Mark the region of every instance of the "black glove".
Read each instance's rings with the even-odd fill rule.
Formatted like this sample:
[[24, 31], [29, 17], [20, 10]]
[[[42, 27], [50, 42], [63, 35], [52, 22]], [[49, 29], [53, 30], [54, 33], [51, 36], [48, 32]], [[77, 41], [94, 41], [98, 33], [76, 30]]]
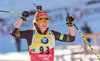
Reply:
[[66, 19], [66, 25], [71, 26], [73, 26], [72, 21], [73, 23], [74, 19], [73, 17], [68, 15]]
[[22, 15], [23, 16], [19, 17], [23, 19], [23, 21], [28, 21], [26, 19], [29, 15], [28, 11], [23, 11]]

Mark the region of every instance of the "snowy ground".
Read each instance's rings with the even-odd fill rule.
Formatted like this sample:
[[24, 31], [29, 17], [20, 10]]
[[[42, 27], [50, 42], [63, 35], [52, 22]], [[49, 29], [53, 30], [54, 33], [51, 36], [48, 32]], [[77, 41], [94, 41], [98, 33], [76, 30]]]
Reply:
[[[80, 46], [82, 45], [76, 45], [72, 46], [74, 45], [69, 46], [65, 46], [61, 45], [63, 46], [56, 46], [55, 49], [55, 60], [53, 61], [98, 61], [98, 60], [95, 54], [90, 54], [90, 53], [87, 55], [82, 54], [78, 54], [72, 55], [73, 52], [82, 52], [85, 50]], [[10, 52], [12, 53], [0, 54], [0, 61], [30, 61], [30, 57], [28, 53], [29, 52]], [[65, 48], [66, 48], [66, 49], [65, 50]], [[90, 49], [90, 48], [89, 47], [89, 49]], [[90, 51], [89, 50], [89, 52], [90, 52]]]

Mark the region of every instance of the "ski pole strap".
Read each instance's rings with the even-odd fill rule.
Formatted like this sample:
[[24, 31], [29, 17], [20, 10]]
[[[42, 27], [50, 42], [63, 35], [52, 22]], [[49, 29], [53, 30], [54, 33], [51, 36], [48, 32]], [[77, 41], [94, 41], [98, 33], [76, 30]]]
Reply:
[[71, 26], [73, 26], [73, 24], [67, 23], [66, 24], [66, 25]]
[[70, 26], [74, 26], [73, 25], [68, 18], [66, 25]]

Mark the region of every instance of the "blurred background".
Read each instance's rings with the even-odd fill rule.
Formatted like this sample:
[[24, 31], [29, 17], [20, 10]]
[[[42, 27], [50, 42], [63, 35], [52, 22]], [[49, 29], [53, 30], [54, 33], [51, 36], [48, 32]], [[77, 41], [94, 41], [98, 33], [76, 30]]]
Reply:
[[[100, 0], [0, 0], [0, 10], [2, 10], [14, 12], [18, 12], [22, 13], [23, 11], [27, 11], [32, 12], [36, 11], [36, 7], [32, 4], [33, 2], [37, 5], [42, 5], [43, 9], [43, 10], [47, 12], [50, 18], [50, 22], [49, 27], [51, 29], [56, 30], [62, 33], [67, 33], [68, 35], [68, 26], [65, 25], [66, 21], [67, 13], [70, 13], [75, 19], [75, 23], [80, 30], [85, 36], [89, 42], [98, 54], [100, 55], [100, 20]], [[12, 31], [14, 23], [19, 19], [21, 15], [20, 14], [2, 13], [0, 11], [0, 61], [30, 61], [30, 58], [28, 52], [27, 45], [27, 41], [24, 39], [16, 39], [9, 35], [11, 34], [8, 34]], [[97, 57], [96, 56], [84, 41], [83, 39], [76, 29], [75, 30], [76, 38], [74, 42], [73, 43], [67, 42], [69, 43], [64, 42], [56, 41], [55, 46], [55, 61], [98, 61]], [[24, 22], [21, 26], [20, 30], [22, 30], [33, 29], [33, 25], [32, 22], [34, 18], [34, 14], [32, 14], [28, 19], [27, 17], [28, 22]]]

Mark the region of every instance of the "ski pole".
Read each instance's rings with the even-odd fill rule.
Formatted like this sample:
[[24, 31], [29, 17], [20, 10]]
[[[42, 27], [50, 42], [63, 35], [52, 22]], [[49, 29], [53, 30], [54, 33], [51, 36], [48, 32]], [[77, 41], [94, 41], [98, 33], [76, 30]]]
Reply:
[[[21, 14], [23, 13], [14, 12], [6, 11], [0, 10], [0, 12], [9, 13], [17, 14]], [[26, 20], [25, 20], [26, 22], [28, 21]]]
[[84, 36], [80, 31], [76, 25], [74, 23], [74, 26], [83, 38], [87, 44], [91, 49], [97, 57], [99, 60], [100, 61], [100, 57], [99, 56], [96, 52], [92, 47], [85, 37]]
[[6, 11], [0, 10], [0, 12], [9, 13], [17, 14], [21, 14], [23, 13], [14, 12]]

